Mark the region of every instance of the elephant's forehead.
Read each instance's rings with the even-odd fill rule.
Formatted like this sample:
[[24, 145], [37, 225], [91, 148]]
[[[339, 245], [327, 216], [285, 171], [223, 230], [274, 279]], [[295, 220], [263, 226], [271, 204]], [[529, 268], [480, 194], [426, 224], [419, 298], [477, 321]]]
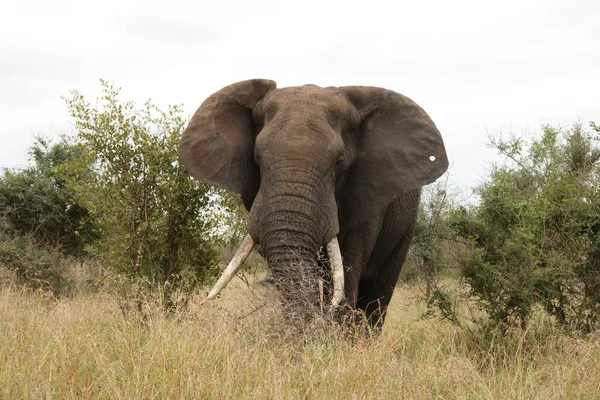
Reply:
[[295, 109], [299, 107], [307, 110], [312, 109], [317, 109], [330, 112], [341, 113], [343, 109], [343, 98], [337, 94], [335, 90], [331, 88], [328, 89], [313, 85], [307, 85], [305, 86], [284, 88], [273, 91], [265, 100], [265, 107], [275, 107], [278, 109]]
[[310, 86], [294, 87], [279, 89], [271, 93], [263, 102], [262, 112], [264, 119], [264, 127], [258, 135], [256, 141], [256, 146], [264, 150], [276, 148], [278, 154], [286, 149], [292, 152], [309, 152], [316, 153], [324, 150], [336, 153], [338, 148], [343, 147], [343, 142], [339, 134], [340, 121], [344, 118], [344, 107], [339, 95], [333, 90], [311, 85]]

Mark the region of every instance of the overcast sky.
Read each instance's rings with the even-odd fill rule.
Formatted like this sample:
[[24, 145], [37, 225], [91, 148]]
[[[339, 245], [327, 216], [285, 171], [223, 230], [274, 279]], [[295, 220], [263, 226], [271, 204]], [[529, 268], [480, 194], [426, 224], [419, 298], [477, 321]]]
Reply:
[[141, 103], [150, 98], [159, 105], [182, 103], [190, 115], [208, 95], [228, 84], [253, 77], [276, 80], [279, 88], [311, 83], [323, 86], [362, 85], [380, 86], [400, 92], [418, 102], [431, 116], [443, 135], [451, 163], [451, 182], [465, 189], [481, 181], [495, 154], [486, 145], [488, 133], [532, 135], [546, 122], [569, 125], [575, 120], [600, 122], [600, 4], [599, 0], [573, 1], [386, 1], [218, 1], [111, 1], [57, 0], [49, 1], [14, 1], [3, 3], [0, 20], [0, 167], [26, 166], [26, 151], [37, 133], [52, 137], [69, 129], [69, 116], [61, 96], [76, 88], [91, 100], [100, 92], [99, 77], [123, 87], [123, 98]]

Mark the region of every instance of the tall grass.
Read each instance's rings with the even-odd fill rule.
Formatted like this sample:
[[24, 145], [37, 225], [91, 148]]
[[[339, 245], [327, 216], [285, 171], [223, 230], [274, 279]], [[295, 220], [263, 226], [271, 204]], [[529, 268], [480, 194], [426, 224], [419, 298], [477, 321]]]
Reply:
[[382, 335], [377, 339], [351, 338], [326, 329], [301, 337], [279, 321], [269, 306], [248, 315], [244, 306], [250, 298], [239, 281], [215, 303], [201, 305], [201, 297], [191, 301], [188, 311], [173, 315], [149, 304], [145, 319], [124, 317], [116, 297], [102, 292], [58, 300], [27, 290], [7, 286], [0, 291], [0, 398], [179, 398], [280, 399], [286, 398], [405, 399], [592, 399], [600, 397], [600, 335], [577, 339], [562, 335], [550, 325], [541, 323], [524, 334], [516, 334], [503, 340], [485, 339], [441, 322], [420, 319], [422, 304], [415, 300], [416, 289], [410, 285], [397, 291]]

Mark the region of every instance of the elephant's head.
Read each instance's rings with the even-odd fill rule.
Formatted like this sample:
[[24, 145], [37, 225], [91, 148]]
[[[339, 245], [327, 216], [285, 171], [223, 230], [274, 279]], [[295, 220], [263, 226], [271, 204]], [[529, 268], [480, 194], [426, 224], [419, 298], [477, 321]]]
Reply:
[[[246, 207], [250, 212], [248, 229], [249, 235], [242, 246], [250, 250], [255, 242], [260, 244], [276, 281], [281, 280], [298, 265], [314, 265], [319, 249], [329, 243], [330, 259], [339, 258], [336, 235], [355, 225], [367, 220], [404, 192], [415, 189], [432, 182], [445, 172], [448, 162], [440, 133], [425, 111], [409, 98], [386, 89], [360, 86], [322, 88], [314, 85], [276, 89], [275, 82], [268, 80], [248, 80], [226, 87], [210, 96], [195, 113], [183, 135], [179, 151], [180, 161], [194, 177], [203, 182], [240, 193]], [[337, 298], [333, 302], [340, 302], [339, 284], [343, 286], [343, 272], [337, 271]], [[284, 297], [293, 298], [294, 290], [285, 289]], [[226, 281], [233, 271], [229, 268], [220, 282]], [[243, 254], [238, 254], [235, 259], [243, 258]]]

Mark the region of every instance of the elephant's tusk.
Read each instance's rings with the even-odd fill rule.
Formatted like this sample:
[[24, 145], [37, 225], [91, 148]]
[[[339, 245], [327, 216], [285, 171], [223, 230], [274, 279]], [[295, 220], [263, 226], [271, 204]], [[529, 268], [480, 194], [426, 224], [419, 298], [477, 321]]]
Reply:
[[214, 299], [227, 285], [235, 275], [251, 252], [254, 246], [254, 242], [250, 234], [247, 234], [236, 253], [225, 270], [223, 272], [219, 279], [207, 296], [207, 300]]
[[320, 310], [321, 314], [323, 314], [324, 308], [324, 293], [323, 280], [321, 279], [318, 280], [319, 292], [319, 300]]
[[332, 271], [333, 289], [332, 306], [335, 307], [339, 306], [343, 301], [345, 297], [344, 282], [344, 272], [340, 248], [337, 237], [333, 237], [327, 245], [327, 249], [331, 264]]

